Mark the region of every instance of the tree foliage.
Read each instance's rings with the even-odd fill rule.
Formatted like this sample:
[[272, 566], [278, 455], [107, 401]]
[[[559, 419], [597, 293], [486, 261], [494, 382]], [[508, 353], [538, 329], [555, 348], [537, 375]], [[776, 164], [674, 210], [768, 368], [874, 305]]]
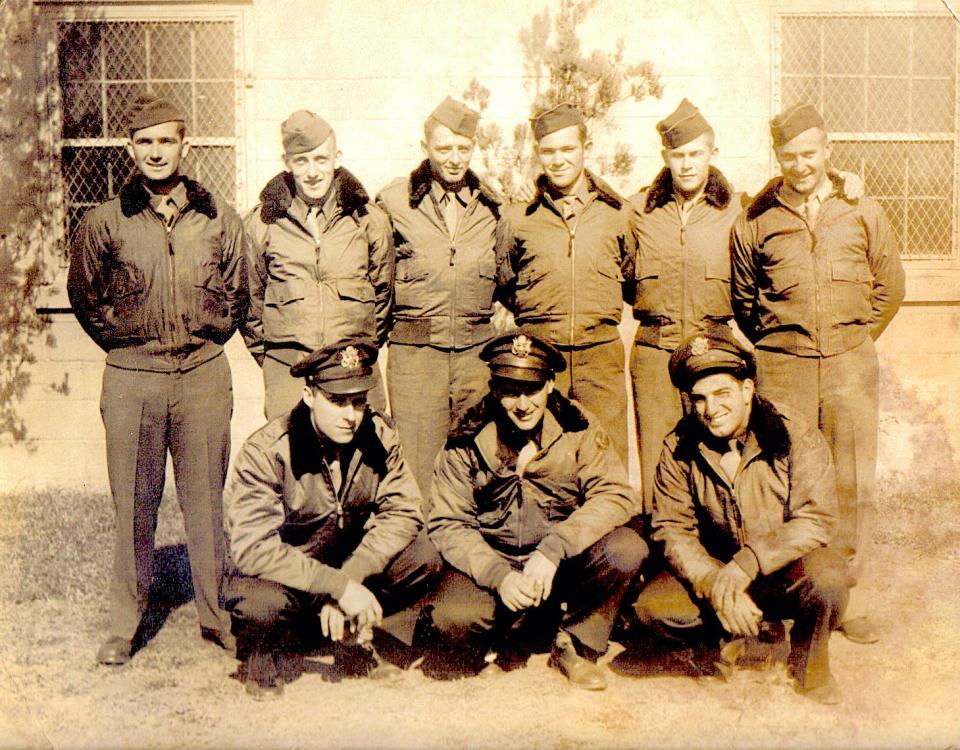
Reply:
[[[649, 96], [659, 98], [663, 92], [659, 77], [652, 62], [627, 63], [624, 59], [624, 40], [619, 38], [612, 53], [599, 50], [582, 51], [578, 31], [598, 0], [560, 0], [559, 8], [553, 16], [547, 7], [520, 30], [519, 37], [528, 89], [531, 94], [530, 116], [564, 102], [572, 104], [581, 111], [593, 132], [607, 126], [610, 111], [616, 104], [629, 99], [639, 101]], [[484, 172], [508, 198], [514, 198], [520, 184], [528, 179], [532, 171], [532, 136], [528, 121], [515, 126], [508, 138], [496, 123], [485, 123], [479, 128], [477, 138]], [[600, 172], [625, 177], [632, 171], [635, 159], [627, 145], [618, 143], [611, 154], [604, 154], [596, 159]], [[463, 93], [464, 98], [482, 113], [487, 109], [491, 92], [475, 78]]]
[[31, 0], [8, 0], [0, 3], [0, 301], [0, 441], [24, 441], [27, 437], [26, 428], [17, 408], [31, 381], [29, 366], [35, 362], [37, 342], [54, 343], [49, 331], [50, 320], [36, 312], [39, 294], [51, 271], [49, 260], [62, 252], [62, 211], [58, 195], [47, 186], [54, 159], [42, 143], [51, 143], [54, 123], [38, 121], [37, 112], [48, 107], [44, 97], [57, 95], [55, 81], [46, 81], [43, 69], [36, 68], [35, 11]]

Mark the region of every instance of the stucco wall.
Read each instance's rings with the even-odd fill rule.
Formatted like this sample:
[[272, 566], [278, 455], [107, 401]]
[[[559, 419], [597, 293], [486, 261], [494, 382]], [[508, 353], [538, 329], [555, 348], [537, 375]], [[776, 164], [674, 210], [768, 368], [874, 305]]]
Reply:
[[[388, 2], [339, 3], [310, 0], [256, 1], [247, 12], [245, 65], [254, 76], [245, 100], [246, 198], [251, 207], [263, 183], [280, 169], [279, 123], [293, 110], [306, 107], [324, 115], [336, 128], [344, 163], [374, 193], [394, 177], [409, 172], [422, 158], [419, 147], [422, 120], [446, 94], [458, 95], [474, 76], [493, 91], [488, 116], [508, 130], [528, 113], [517, 31], [545, 5], [545, 0], [506, 2], [420, 2], [416, 8]], [[581, 34], [584, 49], [610, 48], [623, 36], [627, 61], [652, 60], [661, 70], [664, 98], [619, 105], [613, 130], [596, 134], [598, 152], [618, 141], [630, 143], [639, 158], [633, 175], [617, 186], [627, 194], [648, 183], [661, 165], [654, 124], [686, 96], [698, 105], [714, 126], [720, 151], [716, 163], [739, 189], [755, 191], [772, 175], [767, 124], [772, 108], [770, 3], [753, 1], [680, 3], [658, 0], [636, 3], [600, 0]], [[911, 299], [878, 343], [883, 367], [880, 472], [954, 473], [960, 449], [960, 426], [954, 416], [960, 407], [955, 373], [960, 360], [960, 305], [960, 273], [933, 275], [933, 286], [911, 268], [908, 294]], [[0, 447], [0, 489], [21, 482], [62, 482], [104, 487], [106, 480], [103, 434], [98, 408], [103, 355], [84, 335], [70, 314], [54, 315], [55, 348], [39, 350], [30, 392], [22, 409], [34, 440], [32, 446]], [[236, 336], [227, 347], [234, 376], [234, 450], [262, 420], [262, 383], [258, 369]], [[928, 288], [937, 288], [941, 304], [924, 304]], [[833, 9], [863, 8], [863, 3], [831, 3]], [[68, 372], [67, 389], [53, 389]]]

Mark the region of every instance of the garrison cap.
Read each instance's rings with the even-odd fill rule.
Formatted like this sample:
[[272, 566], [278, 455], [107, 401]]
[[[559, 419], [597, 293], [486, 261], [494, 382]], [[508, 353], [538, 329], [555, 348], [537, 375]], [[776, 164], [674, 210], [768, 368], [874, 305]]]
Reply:
[[151, 94], [141, 94], [128, 109], [126, 117], [128, 134], [132, 134], [136, 131], [167, 122], [175, 121], [185, 123], [185, 115], [180, 109], [167, 100]]
[[535, 139], [539, 141], [544, 137], [559, 130], [572, 126], [586, 127], [580, 110], [568, 103], [562, 103], [535, 116], [531, 121]]
[[671, 355], [668, 366], [671, 380], [675, 387], [682, 391], [689, 391], [700, 378], [716, 373], [728, 373], [739, 379], [755, 378], [756, 367], [753, 352], [738, 340], [729, 326], [718, 324], [700, 334], [687, 338]]
[[686, 144], [706, 132], [712, 132], [712, 128], [699, 111], [688, 99], [684, 98], [674, 112], [655, 125], [661, 137], [662, 145], [666, 148], [676, 148]]
[[372, 339], [358, 338], [342, 341], [337, 344], [316, 350], [289, 368], [292, 376], [305, 378], [307, 384], [318, 387], [327, 392], [335, 394], [349, 394], [367, 392], [377, 384], [377, 374], [375, 366], [378, 350]]
[[307, 110], [298, 110], [289, 116], [281, 125], [281, 133], [283, 146], [285, 154], [292, 155], [311, 151], [324, 143], [333, 131], [332, 127], [321, 117]]
[[493, 376], [515, 380], [543, 382], [553, 378], [556, 373], [563, 371], [566, 367], [566, 363], [562, 355], [554, 346], [532, 333], [522, 329], [496, 337], [486, 344], [480, 354], [481, 359], [487, 362]]
[[460, 102], [448, 96], [431, 114], [430, 118], [459, 135], [470, 138], [475, 137], [481, 114]]
[[819, 111], [812, 105], [801, 103], [784, 110], [770, 121], [770, 130], [774, 147], [777, 148], [787, 143], [800, 134], [811, 128], [817, 127], [825, 130], [825, 123]]

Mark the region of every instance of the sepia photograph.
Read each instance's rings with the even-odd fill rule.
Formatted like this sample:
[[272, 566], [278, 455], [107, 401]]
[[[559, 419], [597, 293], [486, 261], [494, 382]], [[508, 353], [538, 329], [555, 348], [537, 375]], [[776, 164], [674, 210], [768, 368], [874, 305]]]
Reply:
[[0, 0], [0, 750], [346, 748], [804, 748], [956, 750], [960, 745], [960, 72], [960, 1], [951, 0]]

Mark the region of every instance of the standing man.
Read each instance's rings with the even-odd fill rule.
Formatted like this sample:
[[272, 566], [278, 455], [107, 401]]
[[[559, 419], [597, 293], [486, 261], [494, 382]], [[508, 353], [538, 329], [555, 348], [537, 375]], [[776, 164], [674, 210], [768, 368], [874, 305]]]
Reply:
[[245, 235], [239, 217], [222, 198], [179, 173], [186, 151], [184, 115], [167, 101], [148, 95], [138, 98], [128, 115], [128, 152], [138, 172], [116, 197], [85, 214], [71, 247], [68, 292], [75, 314], [84, 329], [107, 354], [100, 407], [106, 432], [107, 462], [116, 519], [109, 633], [97, 656], [100, 664], [121, 665], [129, 661], [140, 622], [147, 607], [153, 571], [154, 533], [164, 486], [167, 451], [172, 457], [178, 498], [184, 517], [193, 583], [202, 637], [229, 648], [229, 626], [218, 602], [224, 567], [221, 497], [229, 458], [233, 379], [222, 347], [246, 317], [249, 303], [245, 259]]
[[406, 178], [397, 178], [383, 189], [376, 202], [391, 218], [397, 261], [395, 300], [389, 336], [388, 387], [393, 417], [397, 423], [405, 453], [423, 494], [429, 493], [434, 461], [449, 431], [484, 394], [488, 372], [478, 353], [492, 335], [495, 285], [495, 230], [500, 211], [500, 199], [469, 169], [480, 114], [448, 97], [433, 111], [424, 124], [423, 151], [427, 158]]
[[509, 644], [508, 629], [519, 620], [548, 636], [555, 633], [550, 663], [576, 687], [598, 691], [606, 686], [605, 674], [594, 662], [605, 650], [621, 602], [647, 555], [647, 547], [634, 530], [622, 527], [638, 510], [637, 500], [605, 429], [588, 413], [555, 390], [555, 377], [566, 365], [559, 350], [531, 332], [522, 330], [493, 339], [480, 354], [490, 367], [490, 394], [467, 415], [437, 461], [429, 526], [431, 538], [450, 567], [436, 595], [433, 620], [445, 646], [480, 669], [486, 650]]
[[[224, 503], [231, 556], [235, 569], [226, 590], [246, 690], [256, 697], [271, 697], [283, 691], [281, 660], [295, 625], [338, 642], [357, 631], [360, 642], [368, 642], [376, 625], [410, 646], [418, 614], [412, 606], [433, 587], [442, 567], [440, 558], [422, 530], [421, 498], [414, 479], [405, 462], [396, 431], [383, 416], [367, 407], [367, 394], [379, 380], [375, 367], [377, 350], [372, 340], [354, 340], [319, 349], [291, 368], [291, 377], [306, 378], [301, 400], [291, 411], [268, 423], [249, 438], [238, 455]], [[383, 677], [398, 673], [396, 666], [377, 665], [371, 676]]]
[[[303, 382], [291, 376], [289, 367], [311, 351], [349, 337], [368, 336], [383, 346], [393, 297], [394, 251], [387, 217], [372, 203], [360, 182], [341, 166], [335, 133], [327, 122], [312, 112], [301, 110], [293, 113], [280, 127], [287, 170], [271, 179], [260, 194], [260, 203], [245, 221], [251, 238], [250, 273], [251, 310], [243, 335], [249, 351], [263, 368], [266, 418], [271, 419], [288, 411], [300, 400]], [[385, 402], [382, 385], [378, 385], [370, 401], [381, 409]]]
[[627, 461], [626, 394], [624, 378], [624, 351], [617, 327], [621, 319], [626, 279], [632, 279], [635, 250], [634, 207], [584, 167], [585, 154], [591, 145], [581, 113], [566, 103], [540, 114], [532, 122], [537, 157], [544, 172], [537, 180], [535, 198], [527, 205], [517, 204], [506, 208], [497, 229], [498, 292], [514, 315], [518, 326], [526, 327], [559, 349], [568, 365], [556, 383], [564, 394], [581, 402], [606, 428], [624, 465]]
[[651, 513], [654, 476], [664, 439], [682, 415], [679, 394], [669, 380], [667, 364], [671, 354], [684, 340], [732, 317], [730, 291], [729, 233], [746, 196], [734, 192], [722, 173], [710, 164], [717, 153], [713, 129], [695, 106], [684, 98], [676, 110], [657, 124], [663, 147], [661, 154], [665, 166], [650, 185], [631, 198], [639, 214], [635, 296], [632, 309], [638, 325], [630, 362], [645, 514]]
[[[739, 327], [756, 345], [760, 391], [775, 402], [790, 405], [823, 431], [832, 450], [837, 470], [839, 517], [836, 545], [849, 564], [853, 581], [861, 575], [874, 532], [876, 508], [876, 464], [878, 421], [878, 363], [874, 342], [894, 317], [904, 297], [904, 275], [895, 238], [879, 204], [869, 198], [843, 199], [827, 171], [830, 144], [822, 117], [813, 106], [802, 104], [789, 108], [771, 121], [771, 135], [783, 176], [773, 179], [740, 216], [731, 238], [733, 310]], [[841, 625], [846, 636], [857, 642], [874, 642], [879, 637], [869, 617], [852, 616]]]
[[829, 636], [841, 618], [848, 597], [846, 562], [827, 546], [835, 525], [835, 481], [829, 447], [816, 428], [754, 394], [755, 367], [752, 354], [740, 345], [725, 325], [686, 340], [669, 359], [671, 381], [690, 398], [693, 409], [667, 438], [657, 471], [654, 493], [653, 538], [663, 544], [670, 570], [662, 572], [643, 590], [635, 606], [640, 622], [662, 637], [716, 647], [720, 639], [759, 635], [763, 623], [791, 619], [789, 666], [798, 692], [822, 703], [839, 703], [840, 691], [829, 669], [828, 648]]

